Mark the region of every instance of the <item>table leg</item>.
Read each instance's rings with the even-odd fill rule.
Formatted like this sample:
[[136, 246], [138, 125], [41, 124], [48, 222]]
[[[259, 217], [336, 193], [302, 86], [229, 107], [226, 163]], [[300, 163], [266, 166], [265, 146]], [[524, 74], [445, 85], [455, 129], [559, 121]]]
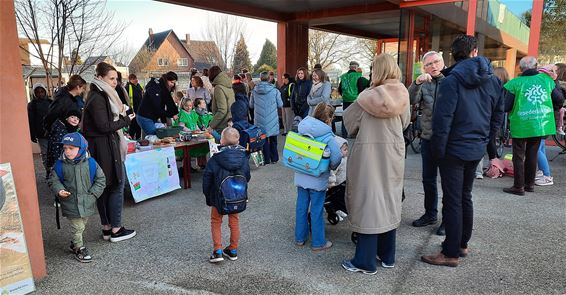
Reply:
[[183, 169], [184, 173], [183, 178], [184, 189], [190, 188], [190, 158], [189, 151], [187, 147], [186, 146], [183, 150]]

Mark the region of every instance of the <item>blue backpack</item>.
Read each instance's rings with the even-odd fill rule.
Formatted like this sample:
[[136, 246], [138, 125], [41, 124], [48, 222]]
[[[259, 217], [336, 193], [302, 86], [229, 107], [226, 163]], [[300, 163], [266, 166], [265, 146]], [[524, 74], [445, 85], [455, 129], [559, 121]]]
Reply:
[[219, 189], [220, 193], [219, 212], [222, 215], [238, 213], [243, 212], [246, 208], [247, 203], [248, 199], [247, 192], [247, 188], [248, 186], [246, 177], [239, 172], [232, 173], [224, 178], [221, 183]]
[[267, 136], [264, 130], [260, 127], [250, 124], [245, 121], [239, 121], [233, 123], [233, 127], [239, 131], [240, 135], [240, 145], [246, 149], [246, 152], [250, 153], [261, 150], [266, 141]]

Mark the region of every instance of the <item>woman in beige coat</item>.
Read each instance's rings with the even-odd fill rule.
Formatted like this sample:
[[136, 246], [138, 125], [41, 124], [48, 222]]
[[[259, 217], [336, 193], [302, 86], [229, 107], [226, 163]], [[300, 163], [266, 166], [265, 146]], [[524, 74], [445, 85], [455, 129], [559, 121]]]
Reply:
[[408, 125], [410, 120], [409, 99], [408, 91], [400, 81], [401, 72], [393, 57], [387, 54], [380, 54], [374, 58], [371, 87], [360, 93], [357, 99], [344, 113], [344, 123], [348, 133], [357, 137], [351, 150], [347, 168], [347, 182], [346, 203], [348, 210], [349, 221], [354, 232], [358, 233], [358, 241], [354, 258], [350, 260], [344, 260], [342, 265], [346, 270], [371, 274], [376, 274], [376, 255], [384, 267], [393, 267], [395, 260], [395, 244], [396, 228], [400, 225], [401, 215], [401, 202], [403, 185], [405, 146], [402, 132]]

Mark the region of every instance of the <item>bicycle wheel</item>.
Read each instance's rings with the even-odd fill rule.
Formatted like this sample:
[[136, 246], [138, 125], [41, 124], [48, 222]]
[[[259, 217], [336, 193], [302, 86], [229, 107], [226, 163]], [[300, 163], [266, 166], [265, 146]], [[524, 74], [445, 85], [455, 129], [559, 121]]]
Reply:
[[562, 148], [564, 150], [566, 150], [566, 136], [557, 134], [555, 134], [554, 136], [553, 134], [553, 139], [557, 145], [558, 146]]

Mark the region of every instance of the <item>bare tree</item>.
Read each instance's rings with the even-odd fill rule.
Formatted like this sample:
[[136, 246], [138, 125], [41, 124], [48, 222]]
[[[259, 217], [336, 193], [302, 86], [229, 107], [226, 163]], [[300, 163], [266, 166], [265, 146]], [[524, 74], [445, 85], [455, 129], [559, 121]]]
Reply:
[[[120, 29], [124, 25], [114, 20], [114, 14], [106, 10], [106, 1], [76, 0], [16, 0], [16, 14], [19, 31], [30, 41], [33, 50], [24, 49], [40, 60], [46, 72], [48, 88], [52, 89], [51, 72], [57, 71], [59, 84], [62, 80], [62, 73], [80, 74], [93, 64], [78, 64], [76, 56], [88, 57], [105, 53], [116, 44], [120, 35]], [[45, 39], [50, 43], [42, 46], [41, 39]]]
[[223, 63], [218, 65], [225, 70], [226, 70], [228, 66], [232, 64], [232, 60], [234, 55], [236, 44], [240, 36], [243, 35], [247, 38], [247, 28], [243, 18], [231, 15], [221, 14], [223, 15], [213, 16], [209, 15], [207, 21], [207, 29], [203, 34], [203, 39], [206, 40], [214, 41], [218, 47]]
[[360, 55], [362, 59], [362, 62], [369, 64], [372, 62], [377, 50], [377, 42], [376, 40], [366, 39], [358, 39], [357, 41], [357, 45], [360, 50]]
[[338, 64], [343, 64], [347, 62], [349, 57], [358, 55], [360, 51], [355, 38], [328, 32], [316, 30], [309, 30], [309, 52], [308, 59], [309, 67], [313, 68], [315, 64], [321, 64], [323, 69], [328, 69], [332, 66]]

